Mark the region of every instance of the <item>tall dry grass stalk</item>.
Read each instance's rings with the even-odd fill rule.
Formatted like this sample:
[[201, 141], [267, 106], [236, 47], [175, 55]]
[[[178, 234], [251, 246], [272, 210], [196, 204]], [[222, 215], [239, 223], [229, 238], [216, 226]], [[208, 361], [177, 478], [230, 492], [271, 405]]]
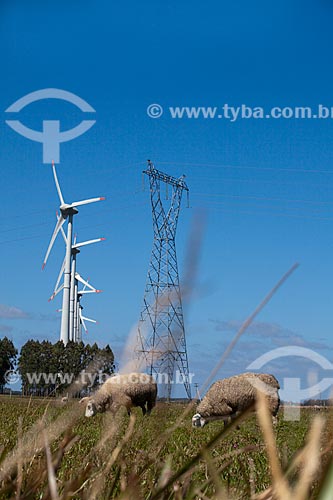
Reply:
[[[257, 406], [257, 413], [260, 426], [261, 427], [270, 465], [272, 481], [272, 487], [261, 495], [254, 498], [262, 500], [271, 497], [278, 500], [305, 500], [309, 498], [311, 487], [320, 469], [321, 463], [321, 445], [322, 435], [325, 423], [325, 419], [319, 415], [314, 418], [307, 437], [307, 442], [303, 449], [294, 458], [287, 471], [283, 472], [280, 464], [275, 435], [273, 430], [272, 421], [265, 396], [262, 392], [258, 391]], [[289, 486], [288, 477], [290, 470], [300, 469], [298, 479], [295, 485]]]

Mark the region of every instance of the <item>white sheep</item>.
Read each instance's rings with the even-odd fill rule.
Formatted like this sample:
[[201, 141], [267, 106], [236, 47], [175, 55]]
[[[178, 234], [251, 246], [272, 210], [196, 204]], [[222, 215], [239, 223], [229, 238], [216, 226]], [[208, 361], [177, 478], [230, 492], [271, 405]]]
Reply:
[[280, 401], [278, 390], [280, 387], [278, 381], [274, 376], [269, 374], [245, 373], [239, 375], [216, 381], [210, 388], [205, 396], [199, 404], [197, 408], [197, 412], [192, 418], [192, 426], [197, 427], [202, 427], [212, 420], [223, 420], [225, 425], [230, 419], [234, 418], [240, 413], [248, 408], [255, 402], [257, 395], [257, 390], [264, 392], [268, 402], [269, 409], [273, 418], [273, 422], [276, 423], [276, 415], [279, 409]]
[[129, 374], [122, 374], [110, 377], [104, 383], [94, 394], [92, 397], [85, 397], [80, 400], [80, 404], [86, 403], [85, 417], [89, 417], [93, 416], [98, 412], [104, 412], [108, 409], [114, 413], [122, 406], [125, 406], [129, 416], [133, 407], [141, 407], [143, 414], [149, 414], [156, 403], [157, 391], [157, 384], [152, 376], [142, 373], [131, 373]]

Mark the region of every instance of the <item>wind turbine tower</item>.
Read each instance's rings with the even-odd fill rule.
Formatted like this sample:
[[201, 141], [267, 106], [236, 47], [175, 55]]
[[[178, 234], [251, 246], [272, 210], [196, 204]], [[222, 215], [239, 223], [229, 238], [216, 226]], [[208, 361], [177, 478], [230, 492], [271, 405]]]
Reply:
[[[146, 367], [151, 375], [159, 375], [158, 379], [162, 384], [164, 395], [169, 401], [171, 395], [172, 385], [174, 384], [175, 368], [178, 372], [178, 378], [184, 385], [188, 398], [191, 399], [191, 393], [182, 304], [175, 243], [176, 231], [183, 191], [190, 192], [183, 177], [177, 178], [168, 175], [156, 169], [149, 159], [147, 168], [143, 173], [149, 177], [154, 237], [153, 246], [144, 295], [144, 304], [139, 321], [135, 351], [135, 355]], [[169, 206], [165, 207], [161, 200], [160, 189], [161, 182], [165, 184], [167, 191], [171, 188], [171, 197]]]

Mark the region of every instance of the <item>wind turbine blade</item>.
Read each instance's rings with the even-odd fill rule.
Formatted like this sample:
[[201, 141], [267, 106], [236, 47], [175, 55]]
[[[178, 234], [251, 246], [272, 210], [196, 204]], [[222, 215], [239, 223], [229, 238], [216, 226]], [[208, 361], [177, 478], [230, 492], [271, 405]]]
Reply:
[[74, 203], [70, 204], [70, 207], [75, 207], [87, 204], [93, 203], [99, 201], [105, 200], [105, 197], [96, 197], [98, 198], [93, 198], [76, 202], [72, 202]]
[[97, 321], [93, 319], [88, 318], [82, 315], [81, 314], [81, 319], [82, 319], [89, 322], [97, 324]]
[[104, 239], [106, 238], [96, 238], [98, 239], [94, 239], [78, 243], [73, 243], [75, 244], [71, 247], [74, 248], [80, 248], [80, 247], [95, 243], [106, 240]]
[[84, 291], [89, 283], [90, 279], [90, 277], [88, 277], [86, 281], [88, 283], [84, 285], [83, 290]]
[[[65, 244], [66, 246], [67, 244], [67, 238], [65, 233], [63, 227], [61, 227], [61, 231]], [[60, 217], [58, 211], [56, 213], [57, 219], [58, 221]]]
[[58, 233], [65, 221], [65, 220], [61, 215], [58, 220], [53, 233], [47, 250], [42, 267], [42, 269], [44, 269], [51, 250]]
[[63, 262], [57, 279], [52, 297], [53, 298], [56, 296], [63, 287], [63, 284], [60, 289], [59, 286], [59, 284], [63, 274], [65, 268], [66, 256]]
[[79, 314], [81, 323], [83, 327], [86, 334], [88, 333], [88, 330], [85, 323], [84, 318], [82, 315], [81, 310], [80, 308]]
[[60, 187], [57, 176], [56, 171], [55, 164], [53, 160], [52, 162], [52, 166], [54, 178], [55, 182], [59, 197], [62, 206], [63, 205], [65, 204]]
[[63, 284], [56, 290], [55, 290], [51, 297], [48, 300], [49, 302], [53, 300], [59, 292], [61, 292], [64, 287], [64, 284]]
[[97, 290], [85, 280], [82, 277], [79, 273], [75, 273], [75, 278], [80, 282], [86, 287], [95, 292]]
[[81, 294], [81, 295], [83, 294], [96, 293], [100, 293], [103, 291], [101, 290], [96, 289], [90, 290], [85, 290], [83, 289], [78, 292]]

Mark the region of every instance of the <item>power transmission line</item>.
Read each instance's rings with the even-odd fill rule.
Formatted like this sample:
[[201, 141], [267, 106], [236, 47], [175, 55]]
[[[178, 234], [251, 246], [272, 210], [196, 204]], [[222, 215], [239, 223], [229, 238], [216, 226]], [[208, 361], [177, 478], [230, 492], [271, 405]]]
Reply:
[[319, 217], [308, 215], [295, 214], [281, 213], [270, 213], [261, 211], [261, 212], [242, 210], [244, 209], [237, 209], [236, 207], [233, 209], [225, 208], [221, 206], [221, 208], [215, 208], [216, 211], [220, 211], [225, 213], [242, 214], [247, 215], [262, 216], [285, 217], [295, 218], [300, 219], [304, 219], [320, 221], [333, 221], [333, 217]]
[[333, 170], [303, 169], [305, 168], [291, 168], [271, 167], [249, 166], [240, 166], [225, 164], [200, 163], [184, 162], [166, 162], [160, 161], [159, 164], [173, 165], [199, 167], [218, 168], [222, 169], [243, 170], [251, 170], [272, 171], [289, 172], [302, 173], [306, 173], [313, 174], [311, 173], [333, 174]]
[[192, 192], [192, 196], [218, 197], [232, 198], [241, 199], [254, 200], [273, 201], [290, 202], [294, 203], [317, 204], [321, 204], [333, 205], [333, 201], [329, 201], [317, 200], [319, 201], [311, 200], [307, 200], [290, 198], [268, 197], [253, 196], [249, 195], [248, 196], [244, 195], [239, 195], [223, 193], [210, 193]]

